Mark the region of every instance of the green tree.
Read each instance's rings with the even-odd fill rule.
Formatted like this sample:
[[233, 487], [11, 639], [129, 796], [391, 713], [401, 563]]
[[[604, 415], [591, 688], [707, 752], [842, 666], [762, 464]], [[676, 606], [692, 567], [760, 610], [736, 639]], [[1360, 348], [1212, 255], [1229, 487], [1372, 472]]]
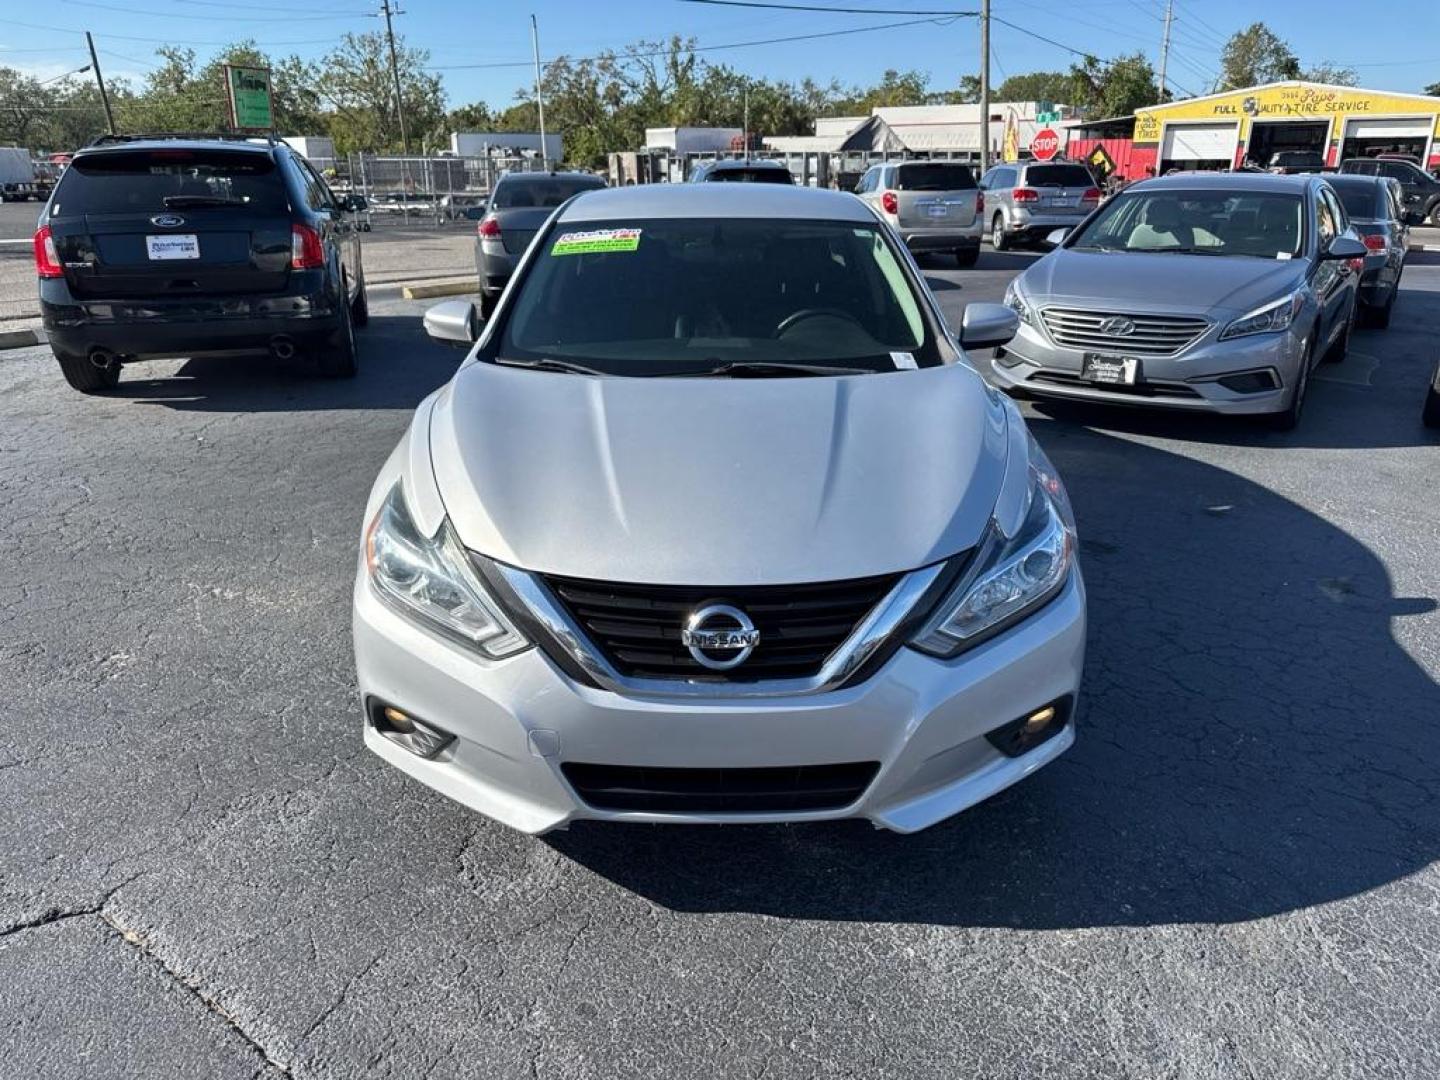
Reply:
[[1231, 36], [1221, 53], [1221, 70], [1222, 88], [1237, 89], [1279, 81], [1300, 78], [1300, 63], [1288, 45], [1262, 22], [1256, 22]]
[[1072, 75], [1066, 73], [1043, 71], [1008, 77], [993, 94], [994, 100], [1014, 102], [1045, 101], [1053, 103], [1069, 103], [1074, 90]]
[[1354, 69], [1325, 61], [1305, 69], [1299, 76], [1302, 80], [1332, 85], [1352, 87], [1358, 85], [1358, 75]]
[[1071, 68], [1071, 103], [1078, 105], [1094, 117], [1110, 117], [1128, 115], [1137, 109], [1158, 103], [1160, 99], [1154, 69], [1143, 53], [1137, 52], [1105, 63], [1089, 55]]
[[1440, 82], [1436, 82], [1424, 88], [1422, 92], [1427, 95], [1440, 97]]
[[[395, 107], [395, 94], [385, 36], [381, 32], [346, 33], [338, 45], [320, 64], [312, 86], [322, 104], [330, 109], [329, 134], [335, 139], [337, 152], [399, 150], [402, 142]], [[396, 49], [405, 118], [414, 153], [423, 141], [434, 142], [445, 127], [445, 99], [440, 77], [426, 70], [431, 57], [427, 50], [410, 47], [397, 35]]]

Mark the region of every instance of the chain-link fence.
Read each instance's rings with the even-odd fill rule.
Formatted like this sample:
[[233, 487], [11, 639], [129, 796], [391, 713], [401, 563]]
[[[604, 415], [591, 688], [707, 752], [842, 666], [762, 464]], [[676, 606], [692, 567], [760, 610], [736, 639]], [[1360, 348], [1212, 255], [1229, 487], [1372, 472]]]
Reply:
[[340, 158], [312, 157], [308, 158], [337, 193], [354, 193], [366, 197], [371, 217], [393, 218], [406, 224], [438, 224], [464, 217], [483, 206], [498, 177], [509, 172], [543, 170], [541, 158], [525, 155], [491, 155], [478, 157], [436, 156], [384, 156], [368, 154], [352, 154]]

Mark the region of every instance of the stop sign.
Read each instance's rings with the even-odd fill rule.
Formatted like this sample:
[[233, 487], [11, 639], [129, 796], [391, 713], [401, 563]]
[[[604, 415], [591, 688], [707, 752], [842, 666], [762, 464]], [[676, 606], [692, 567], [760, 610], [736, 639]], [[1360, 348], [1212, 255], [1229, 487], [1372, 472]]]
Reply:
[[1055, 157], [1060, 149], [1060, 138], [1054, 129], [1047, 127], [1036, 132], [1031, 141], [1030, 146], [1031, 153], [1036, 160], [1047, 161]]

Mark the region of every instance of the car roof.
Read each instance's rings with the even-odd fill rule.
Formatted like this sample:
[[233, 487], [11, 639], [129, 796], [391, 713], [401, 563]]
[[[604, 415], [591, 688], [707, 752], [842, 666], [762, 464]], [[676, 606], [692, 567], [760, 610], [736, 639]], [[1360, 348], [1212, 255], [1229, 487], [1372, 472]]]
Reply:
[[709, 165], [710, 171], [722, 171], [752, 169], [767, 170], [779, 170], [790, 171], [784, 163], [768, 159], [718, 159]]
[[206, 151], [220, 149], [245, 153], [267, 154], [279, 144], [263, 143], [221, 138], [211, 139], [192, 138], [186, 139], [159, 138], [155, 139], [140, 139], [110, 142], [82, 148], [75, 152], [74, 158], [115, 152], [165, 150]]
[[652, 184], [621, 188], [607, 188], [584, 193], [564, 205], [559, 220], [566, 223], [634, 218], [761, 218], [827, 220], [872, 224], [877, 220], [867, 204], [849, 193], [789, 185], [741, 184]]
[[1244, 172], [1222, 173], [1195, 171], [1145, 179], [1128, 187], [1126, 191], [1169, 189], [1212, 191], [1241, 191], [1303, 194], [1322, 179], [1317, 173], [1288, 176], [1261, 172]]
[[1393, 178], [1362, 174], [1326, 174], [1325, 179], [1333, 186], [1337, 188], [1346, 187], [1358, 188], [1365, 187], [1384, 187], [1393, 182]]
[[599, 183], [603, 183], [600, 178], [591, 173], [567, 170], [563, 171], [552, 170], [547, 172], [511, 172], [503, 174], [496, 182], [496, 186], [502, 183], [510, 184], [519, 183], [531, 183], [559, 178], [571, 179], [581, 178]]

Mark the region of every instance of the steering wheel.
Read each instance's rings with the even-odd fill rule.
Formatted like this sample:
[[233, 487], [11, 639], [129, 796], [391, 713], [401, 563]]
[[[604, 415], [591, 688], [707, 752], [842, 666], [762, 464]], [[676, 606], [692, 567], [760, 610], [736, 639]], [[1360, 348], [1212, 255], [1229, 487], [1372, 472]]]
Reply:
[[840, 309], [830, 308], [806, 308], [795, 312], [785, 318], [776, 328], [774, 335], [777, 339], [783, 336], [800, 323], [817, 318], [840, 318], [863, 330], [863, 324], [851, 314]]

